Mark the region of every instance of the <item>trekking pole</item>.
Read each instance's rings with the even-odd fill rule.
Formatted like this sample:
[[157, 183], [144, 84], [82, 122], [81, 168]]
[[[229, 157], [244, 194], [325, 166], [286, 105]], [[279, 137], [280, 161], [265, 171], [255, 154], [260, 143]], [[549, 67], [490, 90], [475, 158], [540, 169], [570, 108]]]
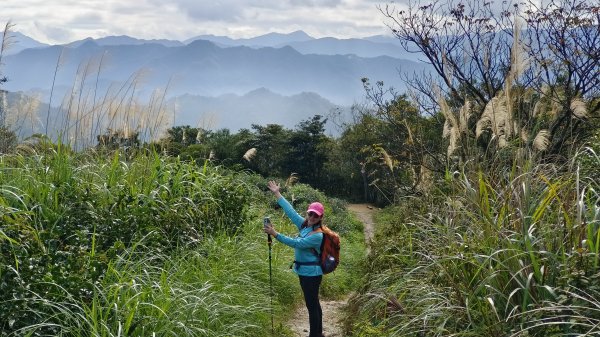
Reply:
[[[273, 303], [273, 299], [272, 276], [272, 238], [270, 234], [267, 234], [269, 251], [269, 270], [270, 292], [269, 290], [270, 298], [270, 303], [271, 319], [271, 323], [272, 331], [271, 335], [274, 336], [274, 322]], [[264, 222], [264, 226], [266, 226], [270, 225], [270, 221], [269, 217], [265, 217]]]
[[273, 298], [272, 277], [272, 259], [271, 254], [272, 248], [272, 239], [271, 235], [267, 234], [268, 238], [269, 254], [269, 269], [270, 289], [270, 299], [271, 313], [271, 317], [272, 335], [274, 335], [274, 323], [273, 302]]

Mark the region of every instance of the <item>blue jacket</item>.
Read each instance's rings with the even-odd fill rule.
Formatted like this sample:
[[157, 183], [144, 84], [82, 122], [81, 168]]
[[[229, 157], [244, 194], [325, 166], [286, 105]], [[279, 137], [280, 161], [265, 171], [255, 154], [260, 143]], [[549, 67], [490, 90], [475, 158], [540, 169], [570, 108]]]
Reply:
[[[305, 219], [295, 211], [293, 207], [284, 197], [280, 197], [277, 201], [291, 221], [295, 224], [299, 231], [299, 235], [295, 238], [288, 237], [280, 233], [275, 238], [280, 242], [295, 249], [295, 261], [302, 262], [317, 262], [320, 260], [313, 250], [320, 254], [320, 246], [323, 239], [323, 233], [319, 232], [308, 235], [313, 231], [313, 227], [301, 227]], [[304, 276], [316, 276], [323, 275], [321, 268], [318, 264], [314, 265], [298, 265], [294, 263], [293, 269], [296, 274]]]

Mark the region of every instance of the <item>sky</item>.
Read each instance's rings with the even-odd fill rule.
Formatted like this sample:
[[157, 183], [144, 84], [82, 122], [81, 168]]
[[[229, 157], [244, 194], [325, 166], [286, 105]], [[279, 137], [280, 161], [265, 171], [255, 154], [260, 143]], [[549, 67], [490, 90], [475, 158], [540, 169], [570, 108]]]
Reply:
[[[228, 36], [234, 38], [249, 38], [273, 32], [288, 33], [298, 30], [302, 30], [313, 37], [360, 38], [373, 35], [390, 34], [384, 18], [376, 6], [390, 4], [385, 0], [0, 0], [0, 24], [4, 25], [9, 21], [14, 24], [12, 29], [44, 43], [54, 44], [71, 42], [89, 37], [96, 38], [115, 35], [124, 35], [144, 39], [169, 39], [182, 41], [200, 35], [208, 34]], [[394, 6], [401, 8], [397, 1]]]

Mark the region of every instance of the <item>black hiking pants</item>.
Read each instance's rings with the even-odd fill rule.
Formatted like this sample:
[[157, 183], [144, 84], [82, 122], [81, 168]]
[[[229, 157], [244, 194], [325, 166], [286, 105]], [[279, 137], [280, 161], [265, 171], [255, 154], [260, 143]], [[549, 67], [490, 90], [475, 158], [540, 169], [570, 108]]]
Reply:
[[322, 311], [319, 300], [319, 290], [322, 279], [322, 275], [317, 276], [299, 276], [299, 278], [309, 316], [310, 332], [309, 337], [320, 337], [323, 335], [322, 318]]

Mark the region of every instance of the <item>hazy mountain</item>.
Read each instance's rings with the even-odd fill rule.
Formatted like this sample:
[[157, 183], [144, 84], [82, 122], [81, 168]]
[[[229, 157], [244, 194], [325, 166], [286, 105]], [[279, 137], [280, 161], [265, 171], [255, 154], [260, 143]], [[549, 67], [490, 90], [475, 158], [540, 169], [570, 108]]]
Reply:
[[177, 40], [157, 39], [147, 40], [143, 39], [139, 39], [123, 35], [119, 36], [110, 36], [96, 39], [88, 38], [81, 40], [75, 41], [65, 45], [72, 48], [78, 47], [87, 42], [92, 41], [100, 46], [108, 46], [131, 45], [154, 44], [158, 44], [162, 45], [166, 47], [173, 47], [182, 46], [185, 44]]
[[[314, 93], [302, 93], [290, 96], [282, 96], [264, 88], [260, 88], [242, 95], [229, 94], [213, 97], [186, 94], [170, 99], [168, 103], [176, 112], [175, 125], [189, 125], [212, 129], [228, 128], [234, 132], [242, 128], [250, 128], [252, 124], [265, 125], [270, 123], [279, 124], [291, 129], [300, 122], [308, 119], [317, 114], [327, 116], [334, 111], [339, 112], [340, 108], [322, 97]], [[331, 133], [336, 133], [334, 126], [328, 122], [327, 130]]]
[[[171, 98], [166, 102], [167, 110], [175, 115], [167, 117], [176, 125], [187, 125], [215, 130], [225, 128], [235, 132], [243, 128], [251, 128], [252, 124], [264, 125], [273, 123], [282, 125], [287, 128], [293, 128], [301, 122], [308, 119], [317, 114], [327, 117], [331, 117], [326, 125], [326, 133], [333, 135], [338, 135], [339, 131], [333, 121], [339, 122], [348, 117], [349, 111], [342, 107], [337, 106], [315, 93], [301, 93], [290, 96], [280, 95], [264, 88], [260, 88], [242, 95], [229, 94], [213, 97], [187, 94]], [[70, 123], [74, 123], [74, 119], [67, 122], [68, 117], [64, 108], [55, 107], [50, 108], [47, 103], [39, 103], [37, 110], [37, 119], [20, 118], [16, 121], [11, 117], [27, 107], [31, 106], [30, 102], [36, 102], [35, 95], [31, 96], [22, 92], [14, 93], [8, 91], [7, 100], [9, 126], [23, 139], [37, 133], [48, 134], [54, 137]], [[101, 127], [93, 130], [93, 135], [87, 138], [94, 142], [97, 134], [107, 131]]]
[[42, 43], [27, 36], [21, 33], [14, 31], [10, 31], [9, 47], [5, 51], [5, 55], [9, 55], [16, 54], [20, 52], [25, 49], [32, 48], [48, 47], [49, 45]]
[[[39, 93], [42, 100], [42, 108], [37, 127], [28, 128], [31, 133], [42, 132], [47, 120], [58, 128], [66, 126], [65, 106], [83, 104], [84, 109], [92, 104], [85, 100], [98, 100], [118, 96], [122, 103], [135, 99], [143, 104], [156, 89], [166, 89], [168, 106], [172, 108], [175, 124], [230, 129], [248, 128], [253, 124], [277, 123], [289, 128], [317, 114], [326, 116], [333, 111], [341, 112], [342, 121], [351, 104], [363, 101], [365, 95], [361, 79], [367, 77], [373, 82], [381, 81], [401, 92], [406, 88], [398, 75], [399, 71], [416, 71], [427, 69], [425, 64], [404, 59], [405, 55], [398, 45], [361, 39], [344, 40], [329, 38], [315, 39], [299, 31], [291, 34], [269, 34], [250, 39], [231, 39], [227, 37], [202, 36], [210, 40], [196, 39], [188, 43], [168, 40], [145, 40], [124, 36], [112, 36], [94, 40], [89, 38], [64, 45], [46, 46], [34, 40], [21, 39], [28, 48], [4, 57], [2, 72], [9, 80], [2, 88], [12, 92]], [[77, 98], [75, 103], [68, 103], [67, 97]], [[335, 133], [333, 126], [328, 125], [328, 132]], [[43, 105], [51, 100], [52, 108]]]
[[183, 41], [187, 44], [197, 40], [207, 40], [222, 46], [237, 46], [260, 47], [280, 47], [297, 42], [309, 41], [314, 39], [301, 30], [286, 34], [278, 33], [270, 33], [253, 38], [243, 39], [233, 39], [224, 36], [204, 35], [199, 36]]
[[[15, 55], [10, 55], [4, 58], [3, 74], [10, 79], [3, 87], [10, 91], [39, 91], [46, 100], [54, 85], [54, 96], [55, 102], [61, 100], [65, 94], [75, 83], [77, 78], [87, 71], [86, 80], [90, 82], [92, 78], [98, 81], [98, 87], [100, 91], [104, 90], [114, 83], [123, 83], [151, 59], [169, 52], [169, 48], [156, 44], [149, 44], [126, 46], [99, 46], [92, 40], [87, 40], [77, 48], [72, 48], [61, 46], [54, 46], [43, 48], [27, 49]], [[100, 75], [96, 78], [98, 67], [101, 67]], [[163, 87], [168, 81], [164, 81], [160, 86]], [[53, 77], [56, 70], [56, 78]]]
[[362, 57], [367, 57], [388, 56], [401, 59], [412, 60], [416, 60], [416, 56], [405, 51], [399, 43], [388, 43], [376, 42], [360, 39], [338, 39], [330, 37], [289, 43], [287, 44], [303, 54], [345, 55], [352, 54]]
[[218, 36], [210, 34], [206, 35], [200, 35], [183, 41], [184, 44], [189, 44], [197, 40], [203, 40], [212, 42], [221, 47], [227, 47], [243, 45], [243, 44], [237, 42], [237, 40], [231, 38], [226, 36]]
[[395, 36], [391, 35], [373, 35], [375, 36], [371, 36], [363, 38], [361, 39], [364, 40], [379, 43], [388, 43], [390, 44], [399, 43], [397, 38]]
[[249, 39], [233, 39], [225, 36], [203, 35], [184, 41], [187, 44], [197, 40], [203, 40], [210, 41], [221, 47], [234, 46], [246, 46], [254, 48], [267, 47], [273, 47], [280, 48], [286, 46], [290, 46], [303, 54], [342, 55], [353, 54], [362, 57], [390, 56], [391, 57], [416, 61], [416, 55], [406, 52], [399, 43], [397, 39], [391, 36], [378, 35], [369, 37], [362, 39], [340, 39], [328, 37], [316, 39], [311, 37], [303, 31], [297, 31], [289, 34], [283, 34], [273, 33]]
[[194, 94], [206, 96], [215, 96], [230, 93], [241, 94], [263, 87], [285, 95], [292, 95], [303, 92], [315, 92], [336, 104], [349, 105], [364, 96], [361, 78], [366, 77], [374, 81], [381, 81], [401, 90], [405, 87], [397, 73], [398, 69], [413, 70], [424, 69], [422, 64], [385, 56], [366, 58], [349, 55], [303, 55], [290, 47], [276, 48], [265, 47], [256, 49], [244, 46], [223, 48], [207, 41], [197, 40], [187, 45], [176, 47], [166, 47], [160, 44], [118, 45], [101, 46], [93, 40], [87, 40], [75, 47], [54, 46], [45, 48], [27, 49], [16, 55], [10, 55], [5, 58], [3, 72], [9, 79], [3, 88], [13, 91], [26, 91], [35, 89], [47, 95], [51, 89], [55, 70], [59, 64], [54, 84], [56, 97], [61, 99], [69, 87], [73, 86], [78, 72], [80, 76], [88, 76], [87, 80], [97, 82], [97, 89], [103, 91], [113, 84], [126, 82], [136, 72], [143, 71], [143, 80], [136, 84], [137, 90], [149, 92], [157, 88], [164, 88], [169, 84], [170, 95]]

